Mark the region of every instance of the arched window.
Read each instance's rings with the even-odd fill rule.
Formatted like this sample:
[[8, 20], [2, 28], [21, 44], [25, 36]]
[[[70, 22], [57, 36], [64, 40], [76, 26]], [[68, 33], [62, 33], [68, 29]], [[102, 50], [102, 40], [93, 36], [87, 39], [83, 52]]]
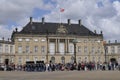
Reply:
[[64, 64], [65, 64], [65, 57], [63, 55], [61, 58], [61, 63]]
[[78, 63], [81, 63], [81, 57], [78, 58]]
[[75, 57], [71, 56], [71, 63], [74, 63], [74, 58]]
[[55, 63], [55, 57], [52, 56], [51, 59], [52, 63]]

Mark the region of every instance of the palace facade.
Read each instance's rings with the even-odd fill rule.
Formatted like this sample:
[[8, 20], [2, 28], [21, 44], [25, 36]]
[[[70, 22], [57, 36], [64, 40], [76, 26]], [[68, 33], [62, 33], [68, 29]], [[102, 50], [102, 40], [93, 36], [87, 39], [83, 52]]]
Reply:
[[15, 55], [15, 48], [13, 42], [9, 41], [10, 40], [6, 41], [5, 42], [4, 37], [1, 41], [0, 39], [0, 63], [6, 63], [4, 64], [14, 63]]
[[51, 61], [54, 63], [65, 63], [72, 62], [76, 61], [77, 63], [80, 62], [87, 62], [91, 61], [98, 62], [104, 62], [105, 60], [105, 54], [103, 42], [103, 35], [101, 30], [100, 34], [97, 34], [96, 31], [93, 32], [81, 24], [81, 20], [78, 20], [78, 24], [72, 24], [69, 18], [67, 23], [55, 23], [45, 22], [44, 18], [43, 17], [41, 22], [34, 22], [32, 21], [32, 17], [30, 17], [30, 19], [29, 23], [25, 26], [23, 28], [20, 32], [19, 30], [18, 32], [17, 27], [15, 31], [13, 31], [11, 39], [15, 46], [15, 64], [25, 64], [27, 60], [28, 61], [34, 61], [34, 62], [42, 60], [42, 61], [47, 62]]
[[114, 40], [116, 41], [111, 43], [109, 40], [108, 44], [107, 42], [105, 46], [106, 56], [106, 61], [109, 62], [109, 61], [114, 62], [120, 62], [120, 43], [117, 42], [117, 40]]

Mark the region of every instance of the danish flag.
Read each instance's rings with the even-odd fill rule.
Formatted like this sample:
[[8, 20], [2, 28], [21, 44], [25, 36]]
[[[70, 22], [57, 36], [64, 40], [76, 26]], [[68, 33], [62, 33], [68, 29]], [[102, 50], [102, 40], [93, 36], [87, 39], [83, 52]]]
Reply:
[[64, 12], [64, 9], [62, 8], [60, 8], [60, 12]]

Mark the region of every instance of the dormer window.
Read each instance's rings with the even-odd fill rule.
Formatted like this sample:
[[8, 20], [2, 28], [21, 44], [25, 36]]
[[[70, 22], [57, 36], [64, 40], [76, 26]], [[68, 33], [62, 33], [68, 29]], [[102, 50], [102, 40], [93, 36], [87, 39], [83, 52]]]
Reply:
[[35, 26], [32, 26], [32, 30], [35, 30]]
[[27, 42], [31, 40], [29, 39], [25, 39]]
[[21, 42], [23, 40], [20, 38], [17, 40]]
[[39, 39], [34, 39], [35, 42], [39, 41], [37, 40]]

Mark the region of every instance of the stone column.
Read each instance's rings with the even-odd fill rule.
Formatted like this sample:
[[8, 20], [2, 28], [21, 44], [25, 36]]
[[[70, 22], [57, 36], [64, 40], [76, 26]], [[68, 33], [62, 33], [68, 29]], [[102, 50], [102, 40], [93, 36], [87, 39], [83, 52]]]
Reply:
[[59, 47], [60, 39], [58, 39], [57, 46], [57, 51], [59, 54]]
[[47, 49], [46, 60], [47, 64], [49, 60], [48, 55], [49, 57], [49, 39], [47, 37]]
[[67, 44], [68, 40], [69, 39], [65, 39], [65, 53], [69, 52], [67, 51], [68, 49], [68, 42]]
[[47, 52], [49, 55], [49, 40], [48, 38], [47, 45]]
[[58, 39], [56, 39], [55, 42], [55, 53], [59, 52], [58, 51], [57, 46], [58, 48], [58, 43], [57, 45]]
[[69, 38], [67, 41], [67, 51], [69, 55]]

